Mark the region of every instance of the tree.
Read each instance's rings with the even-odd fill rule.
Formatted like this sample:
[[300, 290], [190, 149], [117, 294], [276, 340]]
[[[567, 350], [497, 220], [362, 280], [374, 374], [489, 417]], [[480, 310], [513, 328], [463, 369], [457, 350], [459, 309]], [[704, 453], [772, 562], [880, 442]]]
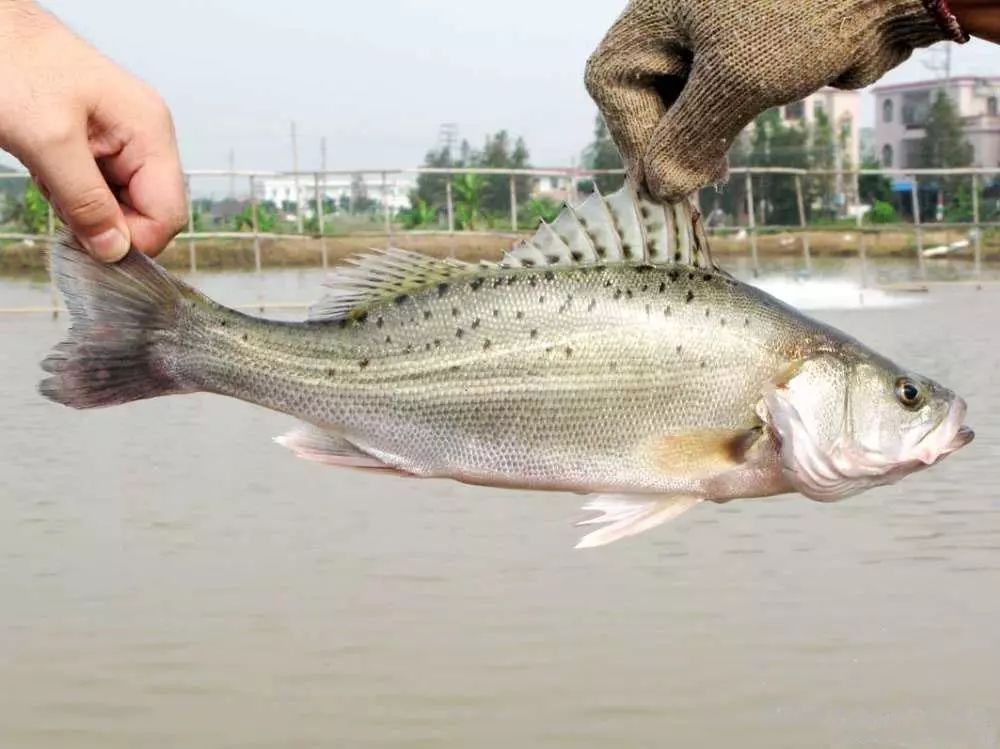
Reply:
[[[809, 166], [809, 154], [807, 146], [811, 134], [805, 128], [785, 125], [776, 109], [772, 109], [760, 115], [755, 122], [753, 135], [746, 157], [749, 166], [803, 168]], [[757, 216], [765, 224], [793, 225], [798, 223], [798, 206], [794, 176], [763, 174], [754, 178], [755, 197], [758, 204], [758, 210], [763, 209]]]
[[431, 224], [437, 223], [438, 215], [438, 211], [434, 209], [414, 192], [410, 196], [411, 208], [400, 213], [400, 215], [404, 228], [409, 229], [414, 229]]
[[973, 150], [965, 136], [961, 120], [949, 96], [940, 91], [930, 109], [924, 128], [925, 134], [916, 151], [917, 166], [924, 168], [959, 168], [969, 166], [973, 160]]
[[[257, 221], [258, 231], [262, 233], [273, 232], [278, 222], [278, 207], [270, 201], [257, 204]], [[242, 211], [233, 218], [234, 227], [236, 231], [253, 231], [253, 207], [251, 203], [244, 207]]]
[[[960, 117], [950, 97], [943, 91], [938, 93], [924, 124], [925, 137], [920, 141], [915, 154], [916, 166], [924, 168], [959, 168], [971, 166], [973, 159], [973, 148], [966, 138]], [[964, 177], [939, 177], [936, 181], [939, 204], [944, 206], [944, 216], [952, 220], [965, 220], [971, 216], [971, 192]]]
[[[449, 178], [448, 174], [421, 173], [417, 179], [417, 185], [416, 196], [429, 206], [436, 208], [445, 207], [446, 201], [447, 183]], [[424, 158], [424, 166], [444, 169], [459, 166], [454, 158], [450, 148], [446, 146], [439, 149], [431, 149]]]
[[363, 174], [357, 173], [352, 176], [350, 187], [349, 210], [356, 214], [361, 214], [373, 211], [377, 205], [377, 201], [369, 197], [365, 180]]
[[[623, 169], [623, 164], [619, 151], [612, 138], [602, 115], [598, 113], [595, 119], [594, 140], [584, 151], [582, 162], [586, 168], [596, 170]], [[622, 177], [618, 175], [598, 175], [593, 178], [593, 183], [602, 194], [609, 194], [618, 188], [622, 182]]]
[[[482, 151], [474, 151], [467, 141], [462, 142], [457, 157], [448, 146], [430, 150], [425, 157], [425, 166], [444, 170], [481, 167], [485, 169], [525, 169], [530, 167], [530, 155], [525, 141], [520, 137], [513, 141], [506, 129], [487, 136]], [[480, 175], [478, 180], [464, 184], [466, 190], [473, 183], [477, 192], [476, 213], [473, 222], [480, 220], [484, 214], [506, 215], [510, 210], [510, 184], [508, 175]], [[438, 211], [445, 207], [448, 181], [452, 179], [453, 195], [457, 200], [459, 177], [446, 173], [420, 173], [417, 182], [416, 197], [426, 203], [429, 208]], [[529, 175], [515, 177], [515, 186], [519, 204], [530, 199], [533, 180]]]
[[479, 227], [482, 217], [481, 205], [486, 184], [482, 175], [466, 173], [456, 178], [453, 185], [455, 200], [455, 218], [458, 228], [466, 230], [474, 230]]
[[[861, 201], [873, 205], [878, 201], [885, 203], [892, 203], [892, 183], [889, 178], [881, 174], [866, 174], [859, 177], [859, 197]], [[881, 164], [873, 157], [868, 157], [862, 161], [861, 168], [867, 170], [881, 169]]]
[[[482, 153], [472, 155], [470, 166], [477, 166], [494, 169], [524, 169], [529, 167], [530, 156], [525, 141], [520, 137], [512, 144], [507, 130], [500, 130], [495, 134], [487, 135]], [[510, 213], [510, 178], [506, 175], [487, 175], [485, 179], [483, 194], [483, 207], [485, 211], [495, 214]], [[528, 200], [532, 187], [532, 179], [527, 176], [519, 176], [514, 179], [519, 203]]]

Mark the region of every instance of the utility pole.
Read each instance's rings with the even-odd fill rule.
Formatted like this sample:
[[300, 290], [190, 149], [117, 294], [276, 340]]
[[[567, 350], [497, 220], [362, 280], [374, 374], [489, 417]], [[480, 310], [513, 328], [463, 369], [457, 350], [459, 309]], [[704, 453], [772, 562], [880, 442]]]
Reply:
[[946, 89], [950, 89], [952, 78], [952, 44], [945, 44], [945, 81]]
[[302, 234], [304, 229], [303, 224], [303, 215], [301, 195], [301, 188], [299, 174], [299, 165], [296, 122], [291, 122], [291, 140], [294, 189], [296, 204], [296, 213], [297, 233]]
[[439, 133], [439, 144], [442, 150], [446, 150], [453, 158], [455, 155], [455, 147], [458, 141], [458, 124], [453, 122], [448, 122], [440, 124]]
[[318, 200], [325, 201], [326, 197], [326, 172], [328, 167], [327, 160], [327, 140], [325, 136], [321, 136], [320, 143], [320, 166], [321, 170], [320, 187], [322, 191], [321, 195], [316, 196]]
[[227, 163], [229, 174], [229, 185], [228, 196], [230, 200], [235, 199], [235, 153], [233, 148], [229, 148]]

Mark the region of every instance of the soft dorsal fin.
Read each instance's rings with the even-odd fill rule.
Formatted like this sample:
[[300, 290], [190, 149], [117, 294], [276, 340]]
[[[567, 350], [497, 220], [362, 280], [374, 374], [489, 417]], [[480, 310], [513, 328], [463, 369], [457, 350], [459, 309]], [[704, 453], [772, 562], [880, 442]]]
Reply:
[[708, 242], [697, 211], [686, 201], [664, 206], [644, 200], [627, 184], [606, 198], [595, 192], [577, 207], [567, 205], [551, 225], [543, 223], [533, 238], [518, 245], [506, 255], [501, 263], [502, 267], [529, 267], [622, 262], [653, 265], [677, 263], [718, 270], [711, 257]]
[[446, 282], [455, 277], [475, 272], [477, 266], [450, 258], [435, 258], [400, 249], [374, 250], [371, 254], [350, 258], [331, 273], [324, 285], [330, 289], [326, 296], [309, 309], [309, 319], [313, 321], [338, 320], [371, 305], [417, 291], [430, 285]]

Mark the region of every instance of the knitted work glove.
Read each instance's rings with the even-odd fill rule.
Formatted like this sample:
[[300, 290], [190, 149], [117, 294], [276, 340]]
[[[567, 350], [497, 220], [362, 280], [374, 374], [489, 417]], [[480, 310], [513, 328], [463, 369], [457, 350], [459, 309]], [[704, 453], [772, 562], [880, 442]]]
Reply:
[[724, 180], [727, 171], [726, 154], [739, 132], [764, 110], [801, 99], [825, 85], [856, 89], [870, 84], [911, 56], [913, 49], [943, 40], [967, 41], [945, 0], [633, 0], [587, 63], [586, 86], [602, 112], [633, 180], [660, 201], [675, 201], [708, 184]]

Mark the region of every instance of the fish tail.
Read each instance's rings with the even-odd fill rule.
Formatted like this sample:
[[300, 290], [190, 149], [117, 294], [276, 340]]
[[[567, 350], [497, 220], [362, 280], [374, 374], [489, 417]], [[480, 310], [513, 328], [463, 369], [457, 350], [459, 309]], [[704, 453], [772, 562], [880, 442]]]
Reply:
[[60, 290], [70, 314], [71, 322], [68, 338], [56, 347], [42, 363], [42, 368], [51, 375], [40, 383], [40, 394], [56, 402], [79, 409], [109, 406], [173, 393], [190, 392], [165, 356], [177, 334], [184, 311], [185, 299], [196, 300], [202, 296], [186, 285], [174, 279], [148, 258], [134, 249], [116, 264], [101, 263], [88, 255], [70, 233], [61, 231], [50, 251], [50, 271]]

